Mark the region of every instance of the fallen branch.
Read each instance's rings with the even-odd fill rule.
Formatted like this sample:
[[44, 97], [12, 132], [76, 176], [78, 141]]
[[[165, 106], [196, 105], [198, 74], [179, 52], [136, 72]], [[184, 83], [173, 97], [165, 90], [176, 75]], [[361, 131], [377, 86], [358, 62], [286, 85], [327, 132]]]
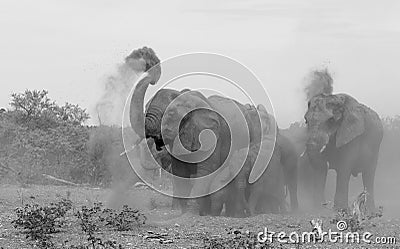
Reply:
[[45, 178], [56, 181], [69, 185], [76, 186], [82, 186], [79, 184], [77, 184], [66, 180], [60, 179], [50, 175], [44, 174], [42, 174]]

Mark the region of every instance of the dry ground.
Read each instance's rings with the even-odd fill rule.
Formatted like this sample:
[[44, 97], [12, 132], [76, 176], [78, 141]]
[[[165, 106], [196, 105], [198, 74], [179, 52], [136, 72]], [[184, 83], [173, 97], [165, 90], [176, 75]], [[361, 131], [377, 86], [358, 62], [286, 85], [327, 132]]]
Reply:
[[[310, 219], [321, 218], [324, 223], [324, 230], [332, 229], [336, 231], [336, 225], [329, 222], [333, 218], [333, 213], [315, 214], [300, 213], [296, 215], [260, 215], [255, 217], [240, 219], [221, 217], [199, 217], [196, 213], [196, 205], [192, 202], [192, 208], [189, 213], [180, 216], [178, 211], [171, 210], [171, 199], [156, 193], [148, 189], [130, 189], [128, 193], [122, 196], [118, 196], [118, 202], [122, 199], [144, 212], [148, 218], [148, 222], [134, 231], [120, 232], [105, 231], [99, 236], [116, 240], [127, 248], [201, 248], [204, 244], [204, 238], [231, 238], [232, 234], [228, 234], [229, 230], [244, 233], [248, 231], [256, 233], [263, 231], [265, 226], [271, 231], [291, 233], [292, 231], [305, 232], [311, 231]], [[27, 189], [11, 185], [3, 185], [0, 189], [0, 247], [7, 248], [31, 248], [24, 236], [12, 227], [11, 222], [15, 217], [14, 209], [28, 202], [35, 202], [43, 205], [66, 196], [70, 192], [70, 198], [73, 202], [76, 209], [85, 204], [89, 206], [98, 201], [106, 203], [110, 200], [112, 205], [118, 205], [115, 195], [110, 197], [112, 192], [108, 189], [100, 189], [57, 186], [31, 186]], [[397, 245], [381, 245], [332, 243], [314, 244], [310, 243], [297, 245], [293, 244], [283, 244], [275, 243], [273, 248], [400, 248], [400, 220], [387, 218], [383, 216], [365, 224], [364, 231], [370, 232], [375, 236], [396, 236]], [[84, 235], [80, 231], [78, 225], [72, 219], [63, 232], [56, 235], [56, 241], [61, 242], [68, 238], [74, 242], [85, 241]], [[147, 238], [150, 234], [164, 234], [164, 240], [160, 240]], [[167, 244], [160, 243], [163, 241], [168, 242]]]

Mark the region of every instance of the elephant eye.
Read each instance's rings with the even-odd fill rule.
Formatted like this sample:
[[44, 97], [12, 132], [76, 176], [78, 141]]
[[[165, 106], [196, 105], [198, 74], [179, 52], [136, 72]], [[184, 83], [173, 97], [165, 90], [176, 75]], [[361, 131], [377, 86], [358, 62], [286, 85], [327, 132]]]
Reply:
[[308, 101], [307, 106], [308, 104], [308, 108], [310, 108], [311, 104], [311, 101]]

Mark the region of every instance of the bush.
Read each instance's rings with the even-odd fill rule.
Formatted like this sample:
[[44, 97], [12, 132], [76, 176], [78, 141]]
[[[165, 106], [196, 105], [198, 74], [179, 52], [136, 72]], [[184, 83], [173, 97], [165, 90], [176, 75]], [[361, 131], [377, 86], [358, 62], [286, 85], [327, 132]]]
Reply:
[[72, 207], [72, 202], [67, 199], [62, 199], [61, 201], [44, 206], [40, 206], [37, 204], [27, 204], [23, 207], [16, 209], [17, 218], [11, 222], [15, 228], [20, 229], [33, 244], [39, 248], [86, 249], [104, 249], [108, 248], [121, 249], [124, 247], [113, 240], [103, 239], [97, 236], [97, 232], [101, 230], [108, 229], [119, 231], [127, 231], [132, 229], [145, 223], [146, 217], [137, 210], [132, 209], [125, 205], [121, 211], [103, 208], [103, 203], [95, 203], [93, 207], [89, 208], [84, 206], [78, 211], [74, 215], [86, 237], [88, 243], [77, 245], [67, 245], [68, 241], [65, 241], [63, 246], [59, 247], [54, 244], [53, 240], [53, 234], [60, 232], [65, 223], [65, 219], [68, 212]]
[[127, 231], [131, 230], [136, 226], [145, 224], [146, 220], [147, 220], [146, 216], [139, 212], [140, 211], [135, 209], [135, 210], [131, 208], [126, 205], [124, 205], [121, 211], [116, 211], [112, 209], [105, 209], [103, 212], [104, 215], [106, 215], [106, 226], [108, 226], [118, 231]]
[[22, 208], [16, 208], [17, 219], [13, 220], [12, 223], [14, 227], [22, 230], [26, 234], [26, 238], [30, 239], [36, 242], [37, 246], [41, 248], [53, 248], [54, 246], [52, 242], [51, 243], [52, 234], [59, 232], [64, 223], [64, 219], [66, 214], [72, 207], [72, 202], [66, 199], [62, 199], [62, 200], [56, 203], [51, 203], [50, 205], [42, 207], [37, 204], [27, 204]]
[[109, 240], [104, 241], [100, 238], [96, 236], [96, 232], [105, 227], [113, 229], [119, 231], [126, 231], [131, 230], [135, 227], [139, 225], [145, 224], [146, 217], [137, 210], [134, 210], [125, 205], [122, 210], [118, 211], [111, 209], [104, 209], [102, 203], [95, 203], [93, 207], [91, 208], [84, 206], [75, 215], [78, 219], [82, 230], [87, 236], [90, 247], [86, 248], [122, 248], [122, 246], [117, 244], [115, 241]]

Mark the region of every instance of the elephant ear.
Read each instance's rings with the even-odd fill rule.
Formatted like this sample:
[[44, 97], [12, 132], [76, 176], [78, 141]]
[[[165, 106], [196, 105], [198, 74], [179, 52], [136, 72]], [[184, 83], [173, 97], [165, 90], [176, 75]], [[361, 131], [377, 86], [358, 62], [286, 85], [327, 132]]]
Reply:
[[172, 148], [181, 154], [189, 153], [187, 150], [196, 150], [199, 140], [198, 134], [205, 129], [217, 130], [219, 126], [218, 114], [212, 111], [207, 100], [200, 92], [192, 91], [185, 91], [173, 100], [165, 111], [162, 123], [163, 137], [171, 139], [175, 142], [178, 135], [184, 148], [176, 148], [176, 142]]
[[[215, 145], [218, 138], [220, 124], [219, 117], [217, 113], [211, 110], [205, 108], [201, 108], [193, 111], [184, 119], [179, 130], [179, 136], [183, 146], [187, 149], [194, 151], [201, 149], [207, 151]], [[213, 135], [210, 132], [204, 133], [201, 132], [205, 130], [213, 131]]]
[[364, 133], [365, 129], [364, 111], [362, 107], [356, 100], [349, 96], [345, 95], [339, 96], [343, 101], [343, 114], [342, 121], [337, 131], [336, 138], [336, 147], [340, 147], [348, 143], [363, 133]]

